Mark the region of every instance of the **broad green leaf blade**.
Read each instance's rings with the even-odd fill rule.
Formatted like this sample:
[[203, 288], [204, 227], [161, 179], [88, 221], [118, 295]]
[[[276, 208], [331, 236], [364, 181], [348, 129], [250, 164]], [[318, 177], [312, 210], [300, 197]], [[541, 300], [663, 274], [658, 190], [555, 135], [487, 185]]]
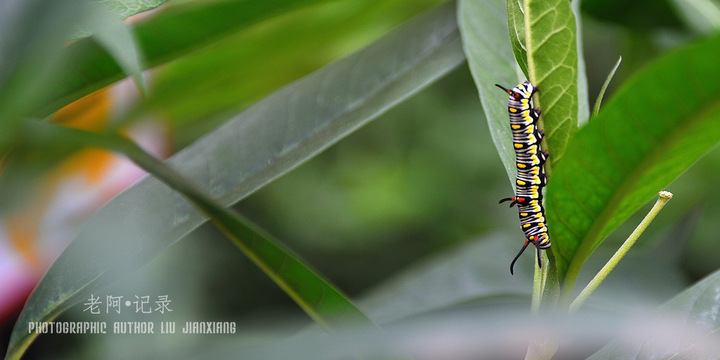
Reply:
[[577, 129], [578, 119], [578, 63], [575, 16], [572, 11], [570, 2], [566, 0], [522, 0], [524, 18], [525, 46], [527, 53], [528, 72], [529, 80], [539, 88], [539, 93], [536, 95], [534, 105], [542, 110], [541, 122], [545, 135], [545, 149], [551, 155], [545, 165], [546, 174], [551, 178], [552, 170], [564, 154], [567, 143]]
[[578, 271], [587, 258], [603, 239], [699, 158], [720, 141], [720, 84], [708, 82], [706, 76], [720, 70], [718, 63], [705, 55], [720, 52], [720, 37], [716, 36], [664, 56], [630, 80], [616, 94], [595, 119], [585, 126], [571, 142], [566, 156], [560, 164], [547, 189], [547, 215], [561, 279], [566, 272], [566, 291], [571, 291]]
[[500, 84], [507, 87], [515, 86], [518, 82], [511, 48], [507, 43], [507, 17], [505, 7], [501, 2], [486, 0], [459, 0], [458, 5], [458, 17], [461, 34], [463, 38], [463, 45], [473, 77], [477, 88], [493, 141], [507, 172], [510, 182], [514, 184], [516, 171], [514, 151], [512, 147], [512, 136], [509, 126], [507, 111], [507, 96], [493, 84]]
[[[453, 6], [443, 6], [404, 25], [367, 48], [289, 85], [256, 104], [170, 159], [169, 165], [190, 181], [211, 194], [221, 206], [231, 205], [320, 152], [399, 102], [414, 94], [464, 61]], [[13, 331], [7, 358], [19, 357], [35, 335], [27, 334], [26, 323], [33, 321], [48, 321], [125, 273], [143, 265], [206, 221], [206, 217], [183, 197], [152, 177], [148, 177], [116, 197], [91, 218], [78, 236], [51, 267], [30, 298]]]
[[[139, 45], [147, 67], [153, 67], [182, 56], [227, 34], [244, 29], [270, 18], [300, 8], [328, 0], [308, 0], [288, 1], [278, 0], [255, 2], [228, 0], [184, 3], [165, 7], [163, 11], [132, 25], [132, 32]], [[92, 38], [83, 38], [69, 45], [65, 51], [71, 60], [69, 64], [52, 76], [50, 86], [43, 90], [42, 99], [34, 104], [37, 114], [42, 117], [79, 98], [123, 78], [125, 74], [114, 58]]]
[[[686, 335], [682, 338], [651, 337], [629, 345], [627, 342], [615, 341], [605, 346], [599, 351], [587, 359], [591, 360], [612, 359], [645, 359], [649, 357], [660, 359], [666, 359], [717, 358], [718, 337], [717, 335], [720, 330], [720, 323], [718, 319], [718, 309], [720, 305], [720, 271], [717, 271], [681, 293], [658, 308], [658, 313], [662, 316], [684, 321], [678, 324]], [[714, 352], [707, 352], [710, 348]]]

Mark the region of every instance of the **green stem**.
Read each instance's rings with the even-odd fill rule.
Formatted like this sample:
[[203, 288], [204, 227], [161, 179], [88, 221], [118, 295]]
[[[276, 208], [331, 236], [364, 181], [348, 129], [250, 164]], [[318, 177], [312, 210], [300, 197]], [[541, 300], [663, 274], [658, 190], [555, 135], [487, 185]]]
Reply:
[[[534, 270], [533, 289], [531, 306], [531, 310], [533, 314], [538, 314], [540, 309], [541, 302], [545, 288], [546, 281], [547, 277], [548, 265], [549, 267], [548, 261], [546, 261], [545, 251], [542, 251], [540, 256], [543, 264], [543, 268], [539, 268], [535, 263]], [[533, 250], [538, 251], [537, 248]]]
[[[545, 313], [551, 313], [556, 309], [559, 299], [559, 283], [557, 275], [557, 270], [554, 257], [552, 251], [542, 251], [541, 257], [542, 261], [542, 269], [536, 268], [533, 293], [532, 306], [532, 314], [538, 314], [541, 310]], [[550, 360], [557, 351], [559, 341], [551, 336], [542, 334], [530, 340], [525, 360]]]
[[569, 313], [574, 313], [587, 299], [597, 288], [625, 255], [634, 244], [639, 237], [646, 229], [660, 211], [672, 197], [672, 193], [665, 191], [661, 191], [655, 204], [649, 212], [637, 227], [605, 265], [572, 302], [569, 307]]

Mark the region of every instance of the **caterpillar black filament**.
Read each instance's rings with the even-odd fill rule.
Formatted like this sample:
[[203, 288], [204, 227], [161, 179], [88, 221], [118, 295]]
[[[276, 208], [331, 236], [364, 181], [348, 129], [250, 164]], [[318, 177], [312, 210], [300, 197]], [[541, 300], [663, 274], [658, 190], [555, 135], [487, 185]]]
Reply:
[[499, 203], [511, 201], [510, 208], [517, 204], [521, 228], [526, 238], [523, 246], [511, 263], [510, 270], [512, 275], [515, 263], [530, 243], [536, 247], [538, 266], [541, 268], [540, 249], [548, 249], [551, 245], [545, 218], [545, 212], [542, 202], [543, 197], [542, 190], [547, 181], [543, 166], [549, 155], [540, 149], [540, 143], [544, 135], [542, 130], [537, 129], [537, 124], [541, 113], [540, 109], [533, 109], [531, 105], [531, 98], [537, 89], [531, 82], [525, 81], [511, 90], [495, 84], [509, 95], [508, 110], [513, 139], [513, 146], [515, 151], [517, 172], [515, 187], [516, 187], [515, 196], [501, 199]]

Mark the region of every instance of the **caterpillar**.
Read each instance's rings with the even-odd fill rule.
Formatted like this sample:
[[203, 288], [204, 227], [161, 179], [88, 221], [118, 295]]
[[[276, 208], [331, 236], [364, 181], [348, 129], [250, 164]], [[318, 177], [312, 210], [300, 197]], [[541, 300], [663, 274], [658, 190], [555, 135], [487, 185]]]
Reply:
[[513, 146], [516, 156], [516, 162], [517, 174], [515, 182], [515, 196], [501, 199], [499, 203], [511, 201], [510, 207], [517, 205], [521, 228], [525, 236], [525, 241], [523, 246], [511, 263], [510, 268], [511, 275], [515, 263], [531, 242], [536, 247], [538, 266], [541, 267], [540, 250], [550, 248], [551, 244], [546, 224], [542, 190], [547, 183], [547, 178], [543, 167], [548, 157], [548, 153], [540, 150], [540, 143], [545, 133], [536, 128], [542, 111], [531, 107], [531, 98], [538, 90], [531, 82], [526, 81], [509, 90], [497, 84], [495, 84], [509, 95], [508, 110], [511, 130], [513, 137]]

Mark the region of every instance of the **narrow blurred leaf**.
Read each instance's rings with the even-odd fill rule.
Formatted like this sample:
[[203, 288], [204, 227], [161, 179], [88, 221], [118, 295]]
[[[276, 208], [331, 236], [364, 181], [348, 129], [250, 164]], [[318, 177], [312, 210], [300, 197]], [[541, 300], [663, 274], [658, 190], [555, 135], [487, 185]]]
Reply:
[[463, 38], [463, 45], [487, 120], [492, 138], [507, 172], [510, 183], [514, 183], [515, 175], [515, 157], [512, 145], [512, 135], [509, 127], [507, 111], [507, 95], [493, 85], [497, 83], [507, 87], [515, 86], [518, 82], [512, 50], [507, 42], [507, 20], [506, 9], [502, 2], [487, 0], [459, 0], [458, 5], [458, 17], [461, 34]]
[[[72, 149], [59, 149], [42, 154], [22, 143], [31, 134], [22, 133], [26, 119], [38, 114], [36, 105], [46, 100], [46, 90], [53, 86], [54, 74], [65, 70], [68, 63], [67, 52], [63, 50], [67, 42], [82, 33], [86, 35], [94, 33], [123, 65], [127, 72], [133, 74], [139, 79], [142, 66], [135, 43], [128, 29], [117, 15], [97, 4], [85, 1], [55, 1], [47, 3], [37, 0], [21, 2], [2, 3], [0, 10], [0, 26], [10, 25], [13, 29], [4, 29], [0, 34], [0, 120], [0, 154], [6, 155], [10, 150], [10, 155], [4, 158], [4, 166], [10, 166], [0, 179], [0, 211], [7, 209], [33, 189], [30, 184], [39, 179], [41, 174], [70, 154]], [[2, 19], [3, 15], [11, 18]]]
[[142, 56], [130, 28], [123, 23], [121, 16], [101, 6], [92, 6], [93, 13], [91, 19], [84, 30], [89, 31], [98, 43], [106, 49], [123, 70], [125, 74], [132, 76], [143, 92], [148, 89], [142, 76], [142, 71], [144, 67]]
[[317, 5], [268, 20], [245, 31], [237, 31], [207, 46], [192, 52], [157, 69], [152, 72], [152, 94], [125, 120], [130, 121], [159, 115], [165, 120], [173, 123], [176, 148], [182, 148], [216, 126], [228, 117], [281, 87], [337, 59], [365, 46], [403, 22], [435, 6], [440, 0], [387, 0], [382, 2], [365, 2], [343, 1]]
[[565, 291], [571, 291], [578, 271], [587, 258], [605, 237], [699, 158], [720, 141], [720, 84], [708, 82], [706, 76], [719, 71], [718, 62], [705, 55], [720, 52], [720, 36], [688, 46], [664, 56], [626, 83], [594, 120], [584, 127], [572, 140], [567, 153], [549, 184], [547, 192], [547, 214], [561, 278], [567, 272]]
[[124, 17], [128, 17], [145, 11], [153, 9], [167, 2], [167, 0], [95, 0], [100, 4], [106, 7], [112, 11]]
[[260, 2], [247, 0], [222, 0], [209, 2], [195, 1], [165, 7], [162, 11], [146, 20], [137, 22], [134, 27], [135, 33], [141, 43], [150, 67], [186, 54], [205, 45], [210, 41], [216, 39], [233, 31], [249, 27], [262, 21], [297, 9], [324, 2], [329, 0], [296, 0], [292, 1], [270, 0]]
[[[464, 60], [455, 18], [455, 9], [451, 6], [443, 6], [406, 24], [367, 48], [289, 85], [253, 106], [173, 157], [168, 163], [190, 181], [209, 192], [223, 206], [231, 205], [315, 155], [454, 68]], [[26, 324], [31, 321], [48, 321], [118, 277], [146, 263], [208, 219], [180, 195], [150, 176], [113, 199], [87, 222], [75, 241], [68, 246], [35, 289], [13, 331], [8, 354], [9, 359], [18, 358], [36, 335], [27, 333]], [[257, 256], [271, 263], [278, 258], [276, 252], [264, 253], [258, 246]]]
[[670, 0], [670, 4], [676, 8], [679, 15], [684, 21], [687, 26], [693, 28], [697, 31], [703, 33], [711, 33], [720, 29], [720, 3], [716, 0]]
[[[270, 236], [241, 217], [232, 210], [224, 207], [211, 199], [201, 190], [187, 181], [170, 168], [141, 149], [122, 135], [103, 135], [59, 126], [45, 122], [27, 121], [36, 135], [32, 140], [38, 148], [49, 150], [70, 145], [77, 148], [84, 146], [101, 146], [126, 155], [141, 167], [154, 175], [175, 190], [181, 193], [207, 215], [211, 217], [211, 221], [304, 310], [313, 319], [329, 331], [334, 331], [351, 326], [373, 326], [372, 322], [340, 291]], [[32, 341], [34, 336], [30, 335], [22, 341]], [[137, 259], [129, 259], [132, 263], [136, 263]], [[75, 261], [87, 260], [82, 258]]]
[[456, 247], [425, 260], [407, 269], [375, 288], [359, 302], [376, 321], [385, 323], [472, 302], [496, 299], [503, 296], [524, 298], [529, 302], [532, 279], [532, 262], [518, 263], [523, 271], [518, 271], [514, 277], [509, 274], [508, 263], [517, 252], [517, 242], [501, 234], [493, 234], [461, 244]]
[[335, 331], [344, 327], [363, 325], [372, 327], [372, 323], [343, 293], [269, 235], [239, 216], [232, 210], [224, 208], [205, 196], [194, 200], [195, 204], [202, 208], [208, 215], [212, 216], [211, 221], [247, 256], [258, 266], [317, 323], [321, 325], [328, 331]]
[[[717, 358], [717, 334], [720, 330], [720, 323], [718, 319], [718, 308], [720, 308], [720, 271], [717, 271], [676, 296], [658, 308], [658, 316], [670, 318], [676, 317], [684, 323], [678, 323], [679, 327], [686, 335], [684, 339], [661, 337], [651, 337], [643, 341], [629, 344], [625, 341], [615, 341], [607, 345], [587, 359], [591, 360], [612, 359], [672, 359], [679, 358], [684, 359]], [[708, 353], [702, 349], [715, 348], [714, 353]]]
[[50, 123], [39, 122], [31, 123], [36, 135], [35, 140], [41, 146], [52, 148], [69, 144], [76, 147], [87, 146], [96, 147], [101, 146], [123, 154], [177, 192], [181, 193], [206, 215], [211, 221], [304, 310], [317, 322], [329, 330], [336, 330], [341, 326], [357, 325], [372, 326], [371, 322], [337, 289], [268, 234], [258, 228], [229, 208], [225, 208], [162, 162], [154, 158], [122, 135], [104, 135], [58, 126]]
[[30, 0], [26, 1], [0, 1], [0, 120], [0, 142], [8, 142], [12, 141], [19, 122], [33, 110], [33, 105], [43, 100], [43, 90], [48, 86], [51, 75], [64, 65], [61, 53], [65, 42], [70, 39], [78, 24], [83, 23], [87, 3], [83, 1], [61, 0]]
[[[277, 0], [257, 2], [247, 1], [222, 0], [207, 2], [193, 2], [169, 6], [150, 17], [132, 25], [133, 36], [137, 39], [148, 67], [153, 67], [184, 55], [234, 31], [247, 28], [269, 18], [306, 6], [328, 0], [309, 0], [287, 1]], [[124, 77], [125, 75], [114, 59], [92, 38], [83, 38], [69, 45], [65, 51], [72, 61], [52, 77], [51, 86], [44, 90], [43, 103], [36, 105], [38, 116], [44, 116], [77, 99]]]
[[[78, 33], [94, 33], [99, 36], [76, 41], [68, 47], [74, 49], [86, 49], [85, 44], [99, 40], [121, 64], [127, 73], [135, 75], [138, 79], [142, 66], [134, 40], [129, 30], [118, 16], [99, 5], [88, 1], [68, 1], [29, 0], [4, 2], [0, 5], [0, 116], [3, 120], [0, 126], [0, 136], [13, 140], [17, 120], [32, 116], [44, 117], [68, 102], [70, 98], [53, 106], [44, 106], [49, 102], [57, 102], [58, 92], [67, 95], [68, 84], [57, 79], [69, 76], [83, 82], [93, 78], [94, 72], [107, 70], [108, 63], [115, 61], [95, 44], [96, 50], [104, 53], [107, 61], [100, 61], [96, 58], [85, 61], [79, 54], [68, 51], [67, 42], [77, 37]], [[78, 72], [84, 66], [95, 69], [78, 77]], [[115, 65], [116, 79], [120, 77], [120, 67]], [[88, 78], [81, 77], [88, 74]]]

